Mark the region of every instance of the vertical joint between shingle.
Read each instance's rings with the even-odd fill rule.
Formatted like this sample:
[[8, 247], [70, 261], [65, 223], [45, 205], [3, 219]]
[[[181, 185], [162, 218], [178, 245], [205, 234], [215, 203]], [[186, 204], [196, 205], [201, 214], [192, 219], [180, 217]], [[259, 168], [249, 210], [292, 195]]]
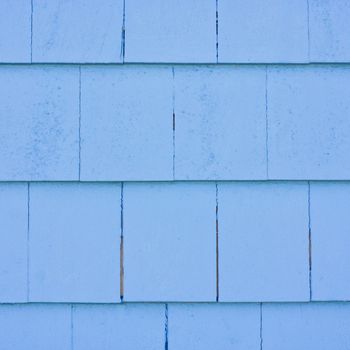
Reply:
[[26, 265], [27, 263], [26, 270], [26, 280], [27, 278], [26, 298], [28, 303], [30, 299], [30, 182], [28, 182], [27, 185], [27, 230], [26, 245], [27, 253], [26, 251], [27, 258]]
[[311, 302], [312, 300], [312, 239], [311, 220], [311, 188], [310, 181], [308, 181], [308, 254], [309, 274], [309, 298]]
[[121, 219], [120, 226], [120, 300], [122, 304], [124, 297], [124, 215], [124, 184], [122, 181], [121, 186], [120, 209], [120, 215]]
[[173, 151], [172, 160], [172, 166], [173, 180], [175, 180], [175, 170], [176, 150], [176, 122], [175, 103], [175, 69], [173, 65], [172, 70], [172, 147]]
[[266, 173], [267, 181], [269, 178], [269, 146], [268, 148], [269, 140], [269, 129], [268, 110], [268, 67], [266, 64], [265, 69], [265, 138], [266, 158]]
[[123, 0], [123, 16], [122, 20], [121, 39], [121, 44], [120, 57], [123, 64], [125, 61], [125, 0]]
[[218, 39], [219, 37], [219, 24], [218, 20], [219, 16], [218, 11], [218, 0], [216, 0], [216, 63], [218, 63], [219, 59], [219, 43]]
[[219, 300], [219, 205], [218, 194], [219, 196], [218, 189], [218, 184], [216, 181], [215, 185], [216, 191], [216, 207], [215, 211], [216, 219], [216, 302], [220, 301]]
[[33, 9], [34, 3], [33, 5], [33, 0], [31, 0], [31, 6], [30, 29], [30, 61], [32, 64], [33, 60]]
[[70, 322], [70, 344], [71, 350], [74, 350], [74, 304], [71, 305]]
[[79, 116], [78, 135], [79, 149], [78, 162], [79, 160], [78, 169], [78, 176], [79, 182], [81, 179], [81, 89], [82, 91], [81, 84], [81, 65], [79, 65], [79, 106]]
[[165, 344], [164, 346], [165, 350], [168, 350], [168, 326], [169, 328], [168, 323], [168, 304], [165, 304], [165, 324], [164, 328], [165, 336]]
[[260, 350], [264, 349], [263, 348], [263, 303], [260, 303], [260, 333], [259, 331], [260, 339]]
[[310, 13], [309, 0], [307, 0], [307, 39], [308, 43], [307, 44], [307, 48], [308, 52], [307, 53], [308, 61], [310, 64]]

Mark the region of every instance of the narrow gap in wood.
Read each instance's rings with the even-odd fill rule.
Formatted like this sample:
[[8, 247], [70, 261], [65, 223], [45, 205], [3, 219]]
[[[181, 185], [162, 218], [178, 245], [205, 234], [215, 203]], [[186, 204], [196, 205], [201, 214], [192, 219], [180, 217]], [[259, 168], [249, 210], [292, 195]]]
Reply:
[[122, 181], [121, 186], [121, 195], [120, 202], [121, 208], [120, 206], [121, 213], [121, 217], [120, 238], [120, 301], [123, 302], [124, 296], [124, 233], [123, 212], [124, 208], [123, 203], [124, 188], [124, 184]]
[[220, 301], [219, 300], [219, 227], [218, 216], [219, 212], [218, 195], [218, 184], [216, 183], [216, 228], [216, 302]]

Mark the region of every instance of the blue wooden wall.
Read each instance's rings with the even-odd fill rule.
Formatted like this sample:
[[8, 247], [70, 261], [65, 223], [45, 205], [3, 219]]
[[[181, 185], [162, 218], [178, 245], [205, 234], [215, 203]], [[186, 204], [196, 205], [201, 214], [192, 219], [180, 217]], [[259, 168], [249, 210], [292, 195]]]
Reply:
[[344, 0], [0, 0], [0, 350], [110, 350], [114, 349], [219, 350], [345, 350], [350, 348], [350, 152], [350, 1]]

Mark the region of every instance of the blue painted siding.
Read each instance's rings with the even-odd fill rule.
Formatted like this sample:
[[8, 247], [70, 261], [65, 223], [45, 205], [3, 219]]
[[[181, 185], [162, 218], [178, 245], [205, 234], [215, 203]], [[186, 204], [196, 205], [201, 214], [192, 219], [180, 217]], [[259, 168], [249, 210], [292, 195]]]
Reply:
[[123, 0], [101, 0], [97, 1], [91, 0], [70, 0], [66, 1], [58, 0], [32, 0], [33, 6], [32, 33], [32, 58], [33, 62], [71, 63], [73, 62], [116, 63], [122, 62], [122, 37], [123, 15]]
[[66, 302], [119, 302], [119, 256], [120, 234], [120, 184], [35, 184], [30, 185], [30, 202], [29, 251], [29, 301]]
[[1, 143], [0, 154], [0, 181], [33, 181], [78, 180], [79, 136], [79, 67], [53, 66], [0, 66], [0, 94], [1, 98], [0, 111], [1, 115], [0, 122], [0, 139]]
[[125, 62], [138, 62], [159, 63], [163, 62], [184, 63], [192, 62], [201, 63], [212, 63], [216, 62], [216, 4], [215, 0], [169, 0], [165, 2], [161, 0], [150, 0], [145, 2], [137, 0], [126, 0], [125, 15], [126, 22], [125, 29]]
[[111, 349], [122, 346], [128, 348], [163, 349], [167, 338], [169, 348], [177, 349], [210, 348], [218, 346], [223, 349], [231, 349], [236, 346], [242, 349], [264, 349], [293, 349], [306, 347], [312, 349], [331, 349], [336, 344], [337, 349], [347, 349], [349, 344], [349, 303], [273, 303], [263, 305], [261, 310], [259, 304], [174, 304], [169, 306], [166, 315], [164, 305], [145, 304], [123, 305], [74, 305], [66, 304], [0, 305], [0, 332], [2, 349], [27, 349], [26, 345], [29, 344], [37, 349], [79, 349]]
[[0, 62], [17, 63], [29, 63], [31, 60], [31, 3], [27, 0], [2, 0], [0, 3], [0, 12], [1, 16], [0, 25]]
[[165, 338], [164, 328], [165, 306], [162, 304], [127, 304], [123, 305], [75, 305], [73, 311], [73, 343], [74, 349], [80, 350], [109, 349], [119, 348], [132, 349], [163, 349]]
[[[290, 180], [350, 180], [350, 169], [347, 160], [350, 149], [348, 134], [350, 130], [348, 92], [349, 69], [348, 65], [268, 66], [266, 75], [264, 66], [175, 67], [173, 75], [171, 66], [82, 67], [80, 84], [78, 66], [4, 66], [0, 67], [0, 90], [4, 99], [0, 109], [2, 117], [0, 121], [1, 159], [0, 180], [5, 181], [73, 181], [80, 179], [86, 181], [136, 181], [201, 180], [260, 180], [267, 179]], [[15, 103], [19, 97], [22, 103]]]
[[43, 350], [47, 349], [60, 350], [66, 350], [70, 349], [71, 341], [71, 306], [67, 304], [56, 305], [54, 304], [22, 304], [12, 305], [0, 305], [0, 349], [6, 349], [25, 350], [29, 347], [34, 349]]
[[308, 303], [304, 304], [269, 304], [263, 305], [262, 315], [263, 343], [263, 348], [268, 350], [305, 348], [310, 349], [331, 349], [335, 347], [340, 350], [347, 349], [350, 341], [350, 311], [348, 303]]
[[150, 63], [214, 63], [218, 61], [224, 63], [296, 63], [319, 62], [349, 62], [350, 45], [347, 39], [350, 30], [347, 24], [349, 5], [346, 0], [329, 1], [319, 0], [297, 0], [290, 2], [279, 0], [270, 0], [263, 2], [256, 0], [247, 2], [242, 0], [168, 1], [154, 0], [145, 2], [134, 0], [71, 1], [53, 0], [48, 2], [41, 0], [19, 0], [15, 2], [8, 0], [1, 1], [0, 62], [16, 63], [21, 62], [82, 63], [121, 63], [125, 62]]
[[348, 19], [350, 14], [350, 5], [348, 1], [344, 0], [331, 1], [319, 0], [309, 0], [309, 18], [310, 44], [310, 62], [349, 62], [350, 56], [350, 44], [348, 38], [350, 34], [350, 28], [348, 23]]
[[160, 67], [130, 66], [126, 69], [122, 68], [82, 67], [81, 116], [81, 179], [94, 181], [99, 180], [171, 180], [173, 176], [173, 164], [172, 115], [173, 111], [172, 74], [171, 67]]
[[333, 183], [329, 182], [316, 183], [311, 183], [311, 209], [313, 240], [313, 300], [350, 300], [350, 268], [349, 253], [350, 243], [349, 230], [350, 218], [349, 214], [350, 204], [350, 187], [348, 182]]
[[215, 183], [207, 183], [193, 184], [189, 183], [163, 184], [141, 184], [125, 184], [124, 189], [124, 225], [123, 229], [125, 246], [125, 301], [215, 301], [216, 297], [215, 254], [216, 227], [215, 219], [216, 197]]
[[347, 159], [350, 151], [350, 140], [348, 136], [350, 129], [350, 120], [348, 116], [350, 111], [349, 96], [349, 85], [350, 73], [349, 66], [315, 66], [311, 65], [307, 67], [272, 67], [268, 69], [267, 106], [268, 128], [269, 175], [271, 179], [294, 179], [301, 180], [306, 179], [325, 180], [330, 179], [337, 180], [350, 178], [350, 164]]
[[200, 180], [265, 179], [267, 163], [266, 156], [265, 79], [266, 81], [265, 67], [261, 66], [253, 67], [238, 66], [232, 67], [179, 67], [175, 66], [175, 113], [176, 117], [175, 136], [175, 179], [180, 180]]
[[248, 1], [242, 0], [218, 0], [219, 26], [218, 36], [219, 58], [219, 62], [227, 63], [234, 62], [271, 63], [302, 63], [308, 61], [308, 20], [307, 1], [303, 0], [284, 1], [282, 0], [269, 0], [265, 1], [255, 0]]
[[1, 0], [0, 5], [0, 350], [43, 349], [77, 350], [102, 349], [217, 349], [265, 350], [296, 349], [350, 349], [350, 262], [349, 257], [350, 161], [350, 78], [349, 3], [344, 0], [249, 0], [146, 0]]
[[169, 306], [169, 348], [177, 350], [184, 349], [210, 349], [219, 348], [225, 350], [234, 348], [251, 350], [260, 349], [260, 308], [258, 304], [175, 304]]
[[1, 224], [0, 239], [0, 303], [13, 302], [27, 302], [27, 242], [28, 226], [27, 224], [28, 210], [27, 184], [21, 183], [0, 183], [0, 220]]
[[220, 263], [220, 301], [309, 301], [308, 252], [308, 187], [306, 183], [291, 183], [287, 182], [279, 183], [256, 183], [229, 183], [219, 184], [219, 205]]

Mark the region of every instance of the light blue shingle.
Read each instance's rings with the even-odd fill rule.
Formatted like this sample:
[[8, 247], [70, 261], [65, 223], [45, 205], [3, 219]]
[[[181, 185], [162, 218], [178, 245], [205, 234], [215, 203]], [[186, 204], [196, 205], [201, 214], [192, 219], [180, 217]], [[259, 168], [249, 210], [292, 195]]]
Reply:
[[334, 183], [311, 183], [311, 218], [312, 240], [312, 288], [314, 300], [350, 300], [350, 261], [349, 257], [350, 245], [350, 237], [349, 233], [350, 221], [350, 183], [344, 183], [340, 182]]
[[277, 63], [300, 62], [308, 62], [308, 30], [307, 1], [303, 0], [283, 1], [285, 0], [252, 0], [248, 1], [244, 0], [218, 0], [219, 36], [218, 44], [219, 52], [219, 62], [254, 62], [258, 63], [267, 62]]
[[350, 69], [346, 66], [325, 66], [292, 67], [276, 67], [269, 69], [268, 80], [269, 158], [269, 176], [273, 179], [350, 179], [350, 164], [349, 160], [350, 148], [350, 99]]
[[215, 301], [215, 183], [137, 183], [124, 185], [124, 237], [125, 301]]
[[0, 305], [0, 350], [26, 350], [30, 349], [41, 350], [70, 350], [71, 313], [69, 305], [31, 304], [33, 305]]
[[350, 15], [350, 4], [348, 0], [338, 0], [334, 1], [328, 0], [309, 0], [310, 12], [310, 60], [313, 62], [350, 62], [350, 43], [349, 39], [350, 33], [349, 19]]
[[0, 94], [1, 98], [0, 111], [0, 180], [52, 180], [74, 180], [78, 178], [79, 152], [79, 83], [78, 68], [49, 66], [44, 67], [36, 66], [1, 66], [0, 71]]
[[172, 73], [170, 67], [152, 67], [131, 66], [113, 68], [91, 67], [82, 69], [82, 148], [81, 179], [88, 180], [162, 180], [172, 179], [172, 161], [173, 157], [172, 134]]
[[64, 62], [68, 63], [77, 62], [92, 62], [115, 63], [122, 62], [122, 57], [121, 53], [122, 43], [123, 0], [101, 0], [97, 1], [91, 0], [70, 0], [66, 1], [56, 0], [44, 1], [46, 0], [33, 0], [33, 62]]
[[27, 0], [1, 0], [0, 5], [0, 62], [19, 63], [30, 62], [31, 58], [31, 2]]
[[262, 319], [263, 349], [268, 350], [323, 349], [328, 349], [347, 350], [350, 346], [350, 303], [311, 303], [299, 304], [291, 303], [289, 304], [273, 304], [263, 305], [263, 315]]
[[169, 349], [177, 350], [190, 349], [217, 349], [224, 350], [235, 349], [256, 350], [260, 348], [260, 310], [259, 305], [249, 304], [170, 304], [168, 315], [169, 322], [168, 326], [169, 342]]
[[234, 67], [175, 67], [175, 111], [176, 117], [175, 178], [188, 180], [203, 179], [266, 179], [266, 135], [265, 90], [265, 67], [250, 67], [236, 66]]
[[55, 302], [119, 302], [119, 275], [120, 215], [120, 184], [74, 184], [52, 183], [50, 184], [31, 184], [30, 199], [30, 301]]
[[0, 303], [5, 302], [26, 302], [27, 280], [27, 185], [22, 183], [1, 183], [0, 186]]
[[219, 220], [219, 301], [303, 301], [309, 299], [308, 258], [308, 188], [306, 183], [252, 183], [243, 182], [239, 183], [220, 183], [218, 188]]
[[123, 305], [78, 305], [74, 306], [73, 318], [74, 332], [73, 337], [74, 341], [73, 345], [75, 350], [86, 350], [135, 349], [140, 349], [159, 350], [164, 349], [165, 337], [165, 307], [161, 304], [125, 304]]
[[171, 1], [155, 0], [143, 1], [137, 0], [128, 0], [126, 3], [126, 26], [125, 49], [125, 62], [169, 62], [184, 63], [193, 62], [197, 63], [202, 62], [216, 62], [216, 5], [215, 0], [169, 0]]

